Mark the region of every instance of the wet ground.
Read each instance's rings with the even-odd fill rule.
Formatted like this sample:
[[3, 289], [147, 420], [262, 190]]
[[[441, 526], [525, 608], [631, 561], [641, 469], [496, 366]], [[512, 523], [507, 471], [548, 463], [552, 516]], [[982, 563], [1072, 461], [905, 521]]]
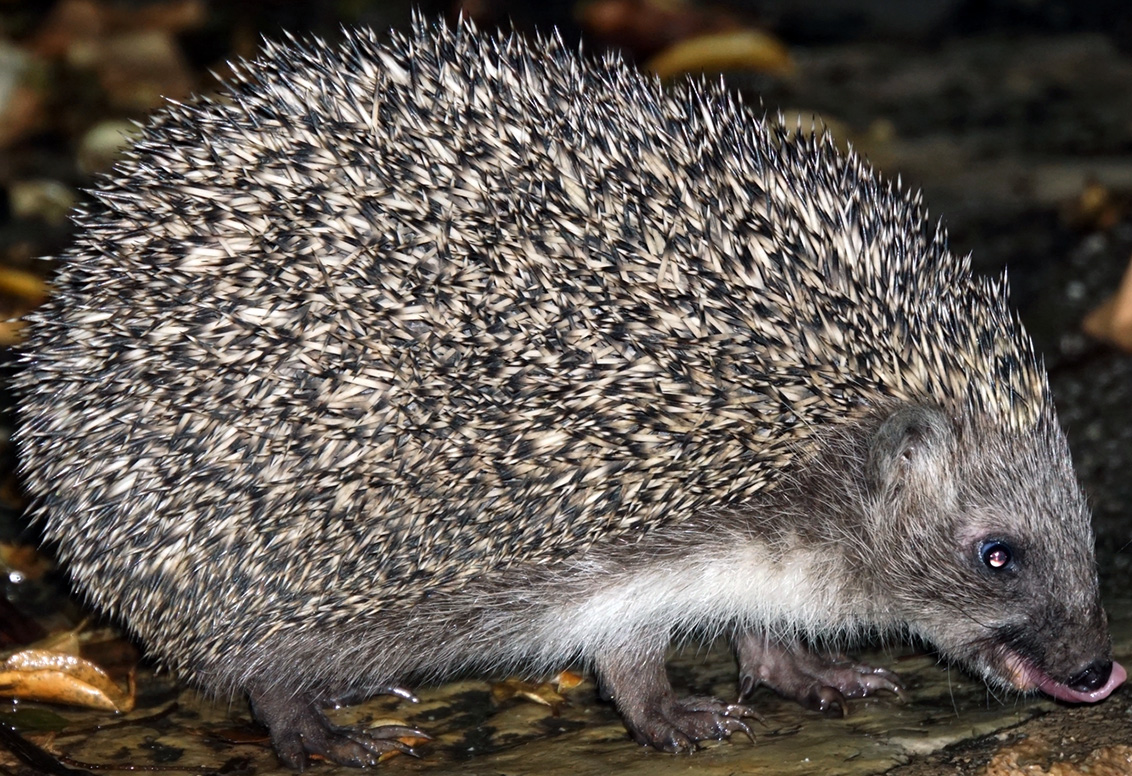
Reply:
[[[951, 228], [953, 249], [973, 252], [976, 265], [988, 272], [1010, 265], [1015, 299], [1048, 362], [1061, 414], [1095, 511], [1102, 582], [1112, 617], [1116, 656], [1132, 666], [1132, 450], [1132, 358], [1089, 341], [1077, 331], [1081, 316], [1113, 290], [1132, 254], [1132, 214], [1117, 207], [1115, 219], [1104, 225], [1075, 225], [1066, 215], [1090, 180], [1122, 197], [1132, 190], [1132, 61], [1102, 35], [1045, 37], [987, 35], [927, 46], [855, 44], [794, 51], [797, 73], [787, 82], [752, 77], [736, 78], [737, 85], [790, 114], [818, 112], [882, 169], [924, 188], [927, 205]], [[889, 695], [853, 702], [846, 719], [823, 718], [761, 692], [753, 701], [763, 715], [754, 744], [742, 739], [709, 745], [692, 756], [670, 756], [644, 751], [630, 741], [611, 707], [598, 701], [589, 682], [564, 693], [569, 702], [555, 709], [519, 699], [493, 701], [490, 683], [470, 680], [422, 691], [420, 705], [385, 698], [335, 713], [344, 722], [399, 718], [435, 735], [419, 761], [400, 756], [382, 765], [382, 771], [474, 774], [735, 773], [790, 774], [1132, 774], [1132, 688], [1124, 687], [1100, 706], [1072, 708], [1048, 700], [993, 696], [985, 687], [908, 646], [894, 645], [868, 659], [900, 670], [908, 683], [904, 701]], [[260, 734], [240, 723], [249, 717], [243, 704], [214, 704], [160, 680], [144, 681], [138, 709], [117, 723], [102, 714], [58, 711], [80, 728], [109, 723], [112, 729], [31, 737], [79, 762], [228, 766], [228, 772], [271, 772], [276, 765]], [[733, 696], [736, 672], [726, 652], [676, 655], [671, 672], [678, 691]], [[12, 773], [19, 766], [0, 757]]]
[[[1124, 687], [1100, 705], [1074, 708], [1045, 699], [992, 695], [983, 684], [939, 664], [933, 656], [897, 647], [864, 655], [869, 662], [896, 668], [907, 684], [903, 700], [891, 694], [851, 702], [847, 717], [822, 717], [760, 689], [752, 701], [761, 714], [753, 744], [741, 735], [728, 742], [711, 742], [692, 755], [668, 755], [643, 749], [631, 741], [610, 705], [600, 702], [591, 682], [564, 692], [566, 702], [554, 708], [519, 698], [493, 700], [491, 684], [473, 679], [421, 691], [419, 705], [388, 697], [334, 712], [335, 720], [354, 725], [396, 720], [420, 727], [434, 736], [418, 761], [401, 755], [379, 766], [384, 772], [434, 774], [556, 774], [586, 776], [613, 772], [632, 775], [761, 773], [788, 776], [891, 774], [918, 776], [928, 774], [1057, 775], [1132, 773], [1132, 692]], [[210, 703], [188, 690], [178, 694], [168, 682], [145, 679], [138, 709], [110, 728], [92, 733], [86, 726], [107, 723], [105, 714], [67, 714], [79, 732], [57, 736], [52, 745], [70, 758], [69, 764], [96, 763], [205, 767], [211, 771], [270, 773], [278, 768], [262, 734], [250, 725], [245, 707]], [[674, 654], [670, 669], [677, 692], [732, 697], [735, 691], [735, 667], [724, 649]], [[1132, 664], [1132, 601], [1118, 601], [1111, 607], [1117, 655]], [[315, 766], [317, 773], [352, 773], [323, 763]]]

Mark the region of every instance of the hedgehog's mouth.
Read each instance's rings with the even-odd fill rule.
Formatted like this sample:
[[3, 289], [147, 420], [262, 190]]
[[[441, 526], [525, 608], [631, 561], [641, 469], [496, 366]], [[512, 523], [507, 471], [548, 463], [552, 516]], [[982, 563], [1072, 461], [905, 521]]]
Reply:
[[1091, 703], [1103, 700], [1125, 681], [1127, 673], [1121, 664], [1113, 661], [1108, 681], [1101, 687], [1089, 692], [1075, 690], [1067, 685], [1057, 681], [1038, 668], [1033, 663], [1016, 653], [1012, 652], [1006, 656], [1006, 662], [1011, 682], [1016, 688], [1025, 692], [1037, 690], [1063, 701], [1078, 703]]

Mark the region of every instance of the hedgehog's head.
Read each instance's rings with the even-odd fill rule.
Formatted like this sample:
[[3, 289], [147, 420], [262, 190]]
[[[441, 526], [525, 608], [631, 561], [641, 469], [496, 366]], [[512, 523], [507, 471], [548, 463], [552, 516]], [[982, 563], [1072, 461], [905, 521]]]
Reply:
[[875, 552], [869, 563], [891, 608], [915, 632], [992, 684], [1024, 691], [1040, 690], [1060, 699], [1077, 702], [1102, 700], [1125, 679], [1125, 670], [1112, 660], [1106, 617], [1099, 599], [1090, 516], [1070, 463], [1069, 451], [1050, 408], [1033, 428], [1021, 434], [978, 419], [958, 418], [936, 408], [904, 404], [882, 420], [870, 440], [866, 476]]

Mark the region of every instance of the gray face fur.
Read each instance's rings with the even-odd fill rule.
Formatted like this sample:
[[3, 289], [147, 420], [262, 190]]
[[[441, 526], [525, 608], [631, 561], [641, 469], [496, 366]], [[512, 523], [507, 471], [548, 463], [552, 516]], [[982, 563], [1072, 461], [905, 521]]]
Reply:
[[[165, 662], [212, 692], [247, 691], [286, 763], [301, 766], [307, 751], [359, 765], [395, 743], [327, 728], [318, 703], [464, 667], [540, 670], [579, 658], [593, 664], [637, 740], [676, 750], [741, 728], [742, 709], [680, 705], [663, 676], [663, 648], [674, 635], [731, 635], [745, 676], [764, 661], [796, 666], [794, 636], [833, 637], [868, 627], [910, 627], [994, 682], [1073, 698], [1102, 681], [1109, 650], [1097, 597], [1088, 520], [1052, 410], [1045, 375], [1006, 300], [1005, 282], [975, 277], [913, 198], [822, 137], [802, 138], [758, 119], [717, 85], [663, 88], [615, 59], [584, 61], [554, 42], [478, 36], [472, 28], [417, 25], [409, 38], [350, 33], [336, 49], [320, 42], [267, 47], [260, 60], [241, 64], [226, 96], [161, 111], [79, 220], [82, 236], [60, 260], [56, 296], [31, 318], [20, 392], [20, 442], [37, 518], [89, 599], [120, 618]], [[866, 693], [886, 684], [827, 676], [817, 695]], [[994, 572], [982, 560], [988, 540], [1010, 545], [1012, 563]], [[808, 698], [796, 671], [777, 688]]]
[[[872, 502], [869, 554], [859, 559], [876, 581], [878, 595], [891, 602], [912, 630], [999, 687], [1032, 688], [1044, 678], [1068, 685], [1095, 661], [1109, 659], [1107, 622], [1098, 597], [1089, 514], [1070, 467], [1065, 439], [1049, 414], [1027, 433], [1015, 434], [921, 407], [899, 410], [883, 423], [872, 442], [866, 470]], [[989, 557], [997, 549], [1006, 555]]]

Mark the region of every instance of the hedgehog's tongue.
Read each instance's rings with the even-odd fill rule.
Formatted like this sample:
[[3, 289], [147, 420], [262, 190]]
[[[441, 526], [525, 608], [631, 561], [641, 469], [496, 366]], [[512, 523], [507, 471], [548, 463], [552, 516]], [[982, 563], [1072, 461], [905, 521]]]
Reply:
[[1090, 692], [1083, 692], [1075, 690], [1066, 685], [1057, 682], [1050, 677], [1028, 663], [1020, 665], [1022, 677], [1024, 683], [1060, 700], [1079, 703], [1100, 701], [1107, 697], [1114, 690], [1124, 682], [1127, 676], [1127, 672], [1119, 663], [1113, 662], [1109, 679], [1103, 687]]

